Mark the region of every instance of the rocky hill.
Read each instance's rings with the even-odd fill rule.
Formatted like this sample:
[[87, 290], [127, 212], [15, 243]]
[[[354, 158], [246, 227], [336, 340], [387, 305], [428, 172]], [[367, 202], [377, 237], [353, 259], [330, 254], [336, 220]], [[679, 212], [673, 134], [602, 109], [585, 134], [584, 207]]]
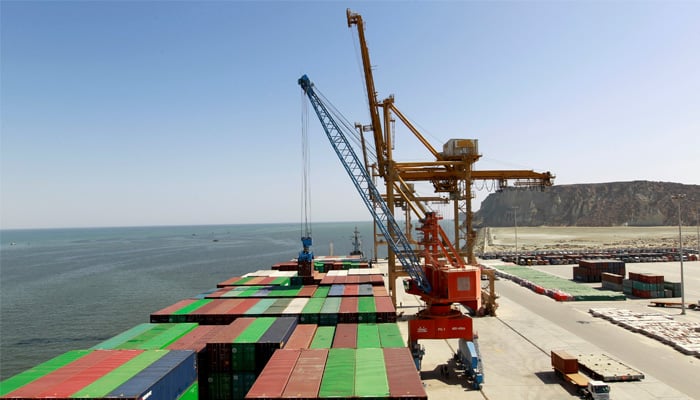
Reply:
[[697, 213], [700, 206], [700, 185], [686, 185], [677, 183], [642, 181], [587, 184], [555, 185], [542, 191], [512, 188], [489, 195], [482, 203], [474, 219], [475, 227], [489, 226], [494, 227], [514, 225], [514, 218], [517, 213], [517, 226], [619, 226], [623, 225], [636, 226], [665, 226], [678, 224], [678, 207], [671, 196], [675, 194], [686, 194], [681, 204], [682, 221], [684, 225], [695, 225], [697, 221]]

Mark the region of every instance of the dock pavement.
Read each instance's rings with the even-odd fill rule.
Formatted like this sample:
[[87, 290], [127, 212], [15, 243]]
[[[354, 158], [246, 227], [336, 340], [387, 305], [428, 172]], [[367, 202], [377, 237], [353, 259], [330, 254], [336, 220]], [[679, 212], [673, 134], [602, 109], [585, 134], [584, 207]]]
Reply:
[[[478, 335], [484, 370], [485, 383], [480, 391], [472, 389], [453, 360], [453, 355], [457, 349], [457, 340], [424, 340], [419, 343], [426, 347], [420, 374], [429, 399], [478, 399], [501, 400], [532, 399], [551, 400], [579, 398], [575, 390], [557, 376], [551, 367], [549, 351], [554, 350], [565, 350], [571, 354], [605, 354], [643, 373], [645, 378], [638, 381], [610, 382], [612, 400], [641, 400], [662, 399], [671, 400], [700, 399], [700, 357], [682, 354], [672, 347], [594, 316], [588, 312], [590, 308], [611, 307], [647, 312], [661, 312], [689, 321], [700, 322], [700, 311], [688, 310], [685, 316], [677, 316], [679, 309], [661, 309], [649, 307], [649, 300], [640, 299], [610, 302], [559, 302], [507, 280], [497, 280], [496, 285], [499, 306], [496, 317], [475, 318], [474, 327]], [[401, 332], [407, 339], [408, 329], [407, 320], [421, 308], [419, 297], [403, 293], [403, 284], [397, 286], [397, 310]], [[686, 282], [696, 282], [700, 277], [700, 262], [686, 263]], [[550, 273], [566, 276], [571, 267], [562, 266], [552, 269], [540, 267]], [[388, 265], [380, 260], [376, 266], [385, 272]], [[687, 298], [686, 302], [698, 302], [700, 296]], [[480, 261], [485, 264], [504, 264], [499, 261]], [[700, 287], [685, 291], [693, 296]], [[651, 264], [646, 270], [666, 267]]]

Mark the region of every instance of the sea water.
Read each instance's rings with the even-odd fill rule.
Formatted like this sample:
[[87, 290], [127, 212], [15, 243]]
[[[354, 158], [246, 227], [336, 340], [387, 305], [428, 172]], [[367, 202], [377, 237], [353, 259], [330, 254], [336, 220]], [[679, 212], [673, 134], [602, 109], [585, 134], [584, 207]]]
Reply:
[[[150, 314], [183, 299], [192, 297], [214, 288], [218, 282], [295, 258], [301, 249], [301, 225], [291, 224], [274, 224], [156, 227], [13, 230], [0, 230], [0, 381], [70, 350], [87, 349], [138, 324], [149, 322]], [[341, 222], [337, 223], [316, 223], [312, 225], [313, 249], [316, 255], [328, 255], [332, 246], [334, 255], [346, 255], [351, 251], [353, 230], [357, 227], [364, 241], [363, 250], [368, 257], [372, 257], [372, 222]], [[377, 256], [387, 257], [385, 248]]]

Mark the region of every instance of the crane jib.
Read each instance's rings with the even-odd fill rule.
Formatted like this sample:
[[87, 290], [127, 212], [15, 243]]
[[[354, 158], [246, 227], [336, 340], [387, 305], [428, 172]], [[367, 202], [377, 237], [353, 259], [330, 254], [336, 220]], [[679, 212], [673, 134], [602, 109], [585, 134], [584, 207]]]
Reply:
[[[366, 169], [359, 159], [347, 138], [323, 102], [313, 89], [313, 85], [307, 75], [303, 75], [298, 81], [307, 96], [317, 115], [332, 146], [357, 190], [374, 219], [385, 239], [406, 271], [424, 293], [431, 293], [431, 287], [420, 262], [409, 241], [401, 230]], [[374, 204], [378, 206], [377, 210]]]

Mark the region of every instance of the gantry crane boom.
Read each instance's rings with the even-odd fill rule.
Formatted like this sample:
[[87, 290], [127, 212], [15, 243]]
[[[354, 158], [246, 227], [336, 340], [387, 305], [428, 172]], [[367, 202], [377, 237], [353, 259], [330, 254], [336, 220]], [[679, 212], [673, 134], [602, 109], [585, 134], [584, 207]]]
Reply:
[[371, 177], [352, 147], [341, 127], [333, 117], [328, 108], [316, 93], [311, 82], [305, 74], [297, 81], [307, 96], [317, 115], [332, 146], [368, 209], [373, 216], [386, 240], [399, 258], [401, 263], [419, 288], [426, 293], [430, 293], [431, 286], [422, 268], [420, 261], [413, 250], [408, 240], [400, 229], [398, 224], [384, 201], [374, 201], [379, 207], [379, 211], [374, 208], [373, 199], [381, 199], [381, 195], [372, 181]]
[[[454, 243], [456, 247], [461, 248], [460, 240], [464, 238], [466, 254], [469, 264], [477, 264], [473, 252], [475, 232], [472, 228], [471, 189], [473, 181], [495, 181], [498, 189], [507, 186], [509, 181], [515, 181], [514, 186], [543, 188], [552, 184], [554, 177], [550, 172], [540, 173], [528, 170], [480, 171], [474, 169], [474, 165], [481, 156], [476, 147], [477, 140], [465, 139], [452, 139], [445, 144], [460, 142], [469, 142], [474, 143], [469, 152], [453, 153], [446, 151], [440, 152], [434, 148], [399, 109], [395, 106], [393, 95], [380, 102], [377, 99], [362, 17], [347, 9], [348, 27], [357, 26], [370, 111], [374, 133], [375, 150], [380, 167], [377, 172], [387, 183], [387, 195], [390, 208], [393, 207], [391, 183], [398, 178], [408, 182], [424, 181], [432, 183], [436, 193], [448, 193], [454, 205], [455, 233]], [[388, 122], [392, 120], [395, 114], [433, 156], [435, 161], [419, 163], [403, 163], [395, 161], [392, 154], [393, 149], [391, 126]], [[383, 107], [384, 131], [380, 120], [379, 109]], [[462, 224], [459, 220], [462, 215], [464, 219]]]
[[374, 133], [375, 147], [377, 151], [377, 165], [380, 175], [384, 175], [385, 171], [385, 155], [379, 151], [385, 147], [383, 141], [382, 128], [378, 110], [379, 104], [377, 100], [377, 93], [375, 89], [368, 48], [366, 44], [364, 33], [364, 26], [362, 18], [359, 14], [353, 13], [350, 9], [346, 9], [348, 28], [355, 24], [358, 28], [358, 33], [362, 55], [363, 66], [370, 116], [372, 129]]

